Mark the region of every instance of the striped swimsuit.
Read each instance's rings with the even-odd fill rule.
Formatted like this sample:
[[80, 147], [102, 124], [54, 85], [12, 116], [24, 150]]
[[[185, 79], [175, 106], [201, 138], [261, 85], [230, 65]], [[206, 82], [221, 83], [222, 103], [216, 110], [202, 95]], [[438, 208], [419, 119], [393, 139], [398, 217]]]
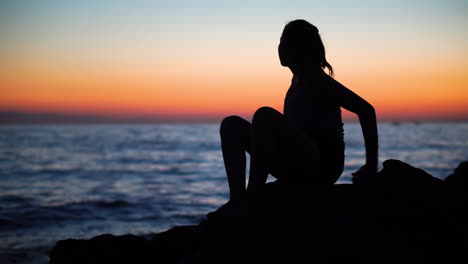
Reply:
[[323, 72], [299, 85], [294, 80], [286, 95], [284, 103], [284, 115], [288, 121], [293, 123], [307, 134], [317, 143], [320, 153], [320, 177], [324, 177], [325, 183], [334, 183], [342, 173], [344, 165], [344, 146], [343, 135], [344, 133], [340, 107], [335, 85], [340, 84], [324, 73]]

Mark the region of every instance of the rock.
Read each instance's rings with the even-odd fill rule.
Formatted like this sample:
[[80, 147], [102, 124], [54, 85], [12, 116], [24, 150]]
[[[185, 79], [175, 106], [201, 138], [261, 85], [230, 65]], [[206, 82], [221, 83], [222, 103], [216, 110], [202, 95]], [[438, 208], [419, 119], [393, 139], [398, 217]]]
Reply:
[[463, 163], [444, 181], [435, 178], [426, 172], [398, 160], [386, 160], [378, 175], [355, 184], [336, 184], [331, 190], [303, 185], [297, 187], [278, 182], [267, 183], [265, 198], [261, 204], [249, 207], [249, 217], [205, 222], [199, 225], [176, 227], [156, 235], [150, 240], [130, 235], [124, 236], [103, 235], [87, 240], [60, 240], [50, 253], [51, 263], [215, 263], [400, 263], [444, 263], [461, 260], [466, 250], [467, 220], [463, 218], [466, 211], [466, 196], [467, 162]]
[[84, 240], [68, 239], [59, 241], [49, 254], [51, 264], [62, 263], [72, 264], [93, 263], [170, 263], [179, 263], [184, 257], [193, 254], [193, 247], [197, 244], [197, 240], [200, 236], [200, 230], [198, 226], [179, 226], [158, 234], [150, 240], [140, 237], [132, 235], [115, 236], [108, 234], [100, 235], [88, 240]]
[[108, 234], [100, 235], [89, 240], [80, 240], [70, 239], [59, 241], [50, 253], [50, 264], [61, 263], [69, 263], [71, 264], [86, 263], [147, 263], [147, 261], [153, 257], [147, 240], [141, 237], [131, 235], [115, 236]]
[[[455, 172], [450, 175], [444, 180], [447, 185], [447, 187], [450, 191], [453, 196], [451, 197], [460, 201], [461, 200], [465, 201], [468, 200], [468, 161], [460, 163], [460, 165], [453, 171]], [[465, 205], [468, 206], [467, 202]]]
[[454, 171], [454, 173], [448, 176], [445, 180], [447, 186], [448, 212], [448, 223], [450, 235], [447, 240], [447, 243], [449, 254], [458, 260], [463, 261], [459, 263], [468, 263], [468, 160], [460, 164]]
[[150, 241], [150, 247], [153, 252], [159, 252], [165, 254], [162, 256], [158, 256], [153, 263], [186, 263], [187, 259], [191, 257], [197, 249], [203, 234], [201, 228], [197, 225], [193, 225], [189, 226], [182, 226], [174, 227], [164, 232], [155, 235]]
[[361, 186], [356, 186], [360, 206], [356, 206], [361, 210], [360, 216], [365, 224], [361, 226], [360, 238], [362, 243], [367, 244], [372, 256], [376, 259], [380, 256], [387, 256], [383, 263], [436, 263], [445, 257], [447, 249], [440, 247], [440, 241], [446, 240], [447, 232], [447, 206], [445, 186], [444, 182], [419, 169], [398, 160], [388, 160], [383, 163], [383, 168], [370, 183], [365, 183]]

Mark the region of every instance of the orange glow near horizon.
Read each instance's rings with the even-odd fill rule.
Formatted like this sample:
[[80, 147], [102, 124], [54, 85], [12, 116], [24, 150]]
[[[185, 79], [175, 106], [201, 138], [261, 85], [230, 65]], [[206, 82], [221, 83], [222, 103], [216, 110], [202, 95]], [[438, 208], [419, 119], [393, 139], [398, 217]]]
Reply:
[[[118, 69], [97, 70], [56, 68], [50, 67], [10, 68], [8, 74], [1, 74], [1, 86], [9, 88], [2, 91], [2, 99], [0, 103], [0, 109], [5, 110], [13, 109], [28, 112], [50, 112], [84, 114], [113, 115], [129, 117], [159, 115], [171, 117], [183, 116], [193, 119], [235, 114], [249, 117], [258, 108], [265, 105], [271, 106], [281, 111], [285, 93], [289, 85], [291, 75], [288, 69], [279, 67], [272, 69], [270, 73], [235, 73], [213, 76], [205, 72], [197, 72], [195, 68], [189, 70], [189, 74], [167, 71], [162, 75], [156, 68], [153, 72], [147, 68], [123, 71]], [[424, 73], [420, 72], [356, 73], [339, 75], [341, 69], [337, 69], [337, 80], [363, 97], [373, 104], [381, 119], [431, 119], [456, 118], [461, 119], [468, 116], [467, 102], [468, 98], [465, 87], [468, 82], [465, 69]], [[345, 113], [344, 117], [352, 117], [350, 113]]]

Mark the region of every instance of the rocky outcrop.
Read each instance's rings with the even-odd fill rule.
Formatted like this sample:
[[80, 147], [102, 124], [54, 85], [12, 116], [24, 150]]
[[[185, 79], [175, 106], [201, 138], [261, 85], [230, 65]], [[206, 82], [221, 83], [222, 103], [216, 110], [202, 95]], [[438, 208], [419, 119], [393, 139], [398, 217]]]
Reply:
[[250, 207], [246, 216], [204, 222], [199, 225], [176, 227], [147, 239], [131, 235], [121, 236], [103, 235], [87, 240], [60, 240], [50, 253], [50, 264], [65, 263], [458, 263], [467, 263], [463, 260], [467, 251], [468, 223], [466, 216], [468, 191], [466, 183], [468, 176], [468, 162], [464, 162], [444, 181], [433, 177], [424, 171], [397, 160], [386, 160], [383, 165], [383, 169], [374, 177], [362, 180], [353, 184], [337, 184], [330, 191], [309, 186], [290, 186], [278, 182], [268, 183], [264, 201]]

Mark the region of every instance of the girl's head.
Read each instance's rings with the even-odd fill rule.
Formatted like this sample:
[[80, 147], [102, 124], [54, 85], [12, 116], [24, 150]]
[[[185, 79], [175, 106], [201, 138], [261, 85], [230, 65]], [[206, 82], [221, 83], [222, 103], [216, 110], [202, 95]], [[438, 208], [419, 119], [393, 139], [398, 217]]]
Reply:
[[327, 68], [331, 77], [333, 74], [333, 68], [327, 61], [325, 55], [325, 49], [317, 28], [305, 20], [299, 19], [287, 23], [283, 31], [278, 49], [281, 65], [289, 67], [292, 69], [301, 69], [314, 67]]

